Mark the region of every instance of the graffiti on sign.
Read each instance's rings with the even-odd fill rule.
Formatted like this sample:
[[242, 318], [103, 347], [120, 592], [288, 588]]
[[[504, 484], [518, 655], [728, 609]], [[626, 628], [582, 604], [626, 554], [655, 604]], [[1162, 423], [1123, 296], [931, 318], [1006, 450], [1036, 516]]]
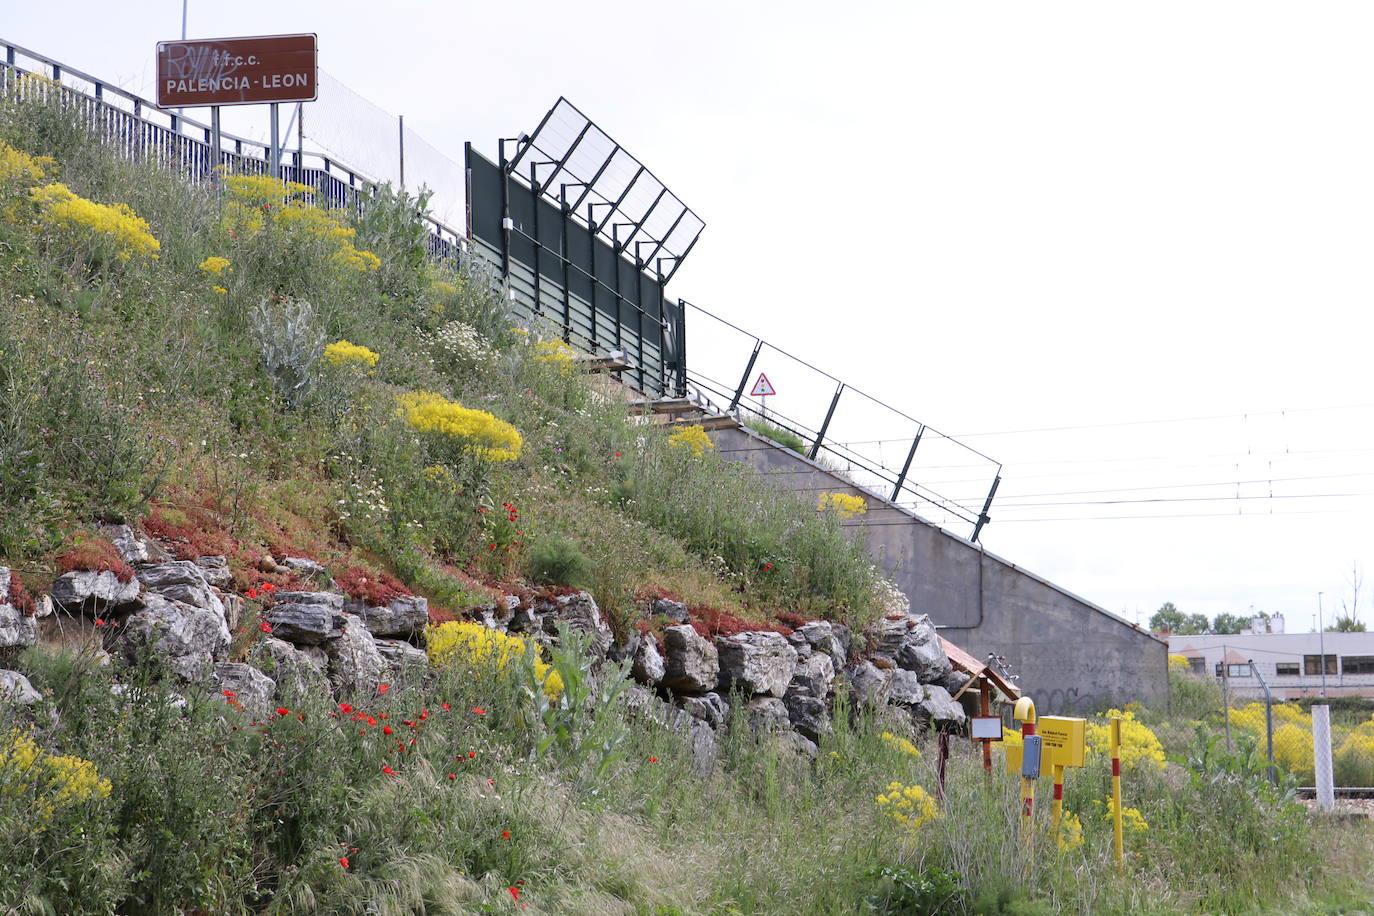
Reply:
[[159, 42], [157, 46], [157, 102], [163, 108], [313, 101], [317, 95], [317, 42], [315, 33], [303, 34]]

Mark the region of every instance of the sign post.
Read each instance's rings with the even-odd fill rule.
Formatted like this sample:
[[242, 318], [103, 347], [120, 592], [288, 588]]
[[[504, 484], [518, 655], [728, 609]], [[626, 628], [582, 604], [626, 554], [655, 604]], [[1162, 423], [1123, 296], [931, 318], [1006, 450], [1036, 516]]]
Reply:
[[313, 33], [159, 42], [156, 47], [157, 103], [160, 108], [211, 107], [215, 165], [220, 157], [219, 106], [270, 103], [271, 145], [268, 155], [270, 174], [280, 178], [281, 144], [278, 105], [283, 102], [315, 101], [318, 94], [317, 36]]
[[1050, 716], [1041, 716], [1038, 723], [1052, 767], [1053, 781], [1053, 792], [1051, 810], [1051, 831], [1057, 840], [1062, 813], [1064, 772], [1066, 767], [1084, 767], [1086, 720], [1081, 718]]
[[751, 396], [760, 398], [760, 415], [766, 418], [766, 403], [761, 399], [777, 394], [766, 374], [761, 372], [753, 387], [750, 392]]

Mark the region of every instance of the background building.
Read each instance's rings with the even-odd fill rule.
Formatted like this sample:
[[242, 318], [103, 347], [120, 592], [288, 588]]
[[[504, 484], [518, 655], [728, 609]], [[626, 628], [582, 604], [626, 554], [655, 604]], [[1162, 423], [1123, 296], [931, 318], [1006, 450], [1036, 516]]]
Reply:
[[1374, 696], [1374, 633], [1360, 632], [1294, 633], [1273, 632], [1230, 635], [1170, 636], [1169, 653], [1184, 656], [1196, 673], [1229, 680], [1229, 688], [1238, 693], [1257, 696], [1263, 694], [1254, 670], [1267, 682], [1276, 699], [1293, 699], [1321, 695], [1324, 674], [1326, 696]]

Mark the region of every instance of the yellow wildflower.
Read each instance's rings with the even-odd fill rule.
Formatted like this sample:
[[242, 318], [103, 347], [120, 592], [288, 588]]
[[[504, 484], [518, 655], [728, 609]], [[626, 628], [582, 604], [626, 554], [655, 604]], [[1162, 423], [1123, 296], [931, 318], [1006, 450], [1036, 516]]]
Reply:
[[356, 345], [346, 340], [340, 340], [325, 347], [323, 353], [323, 359], [333, 367], [358, 366], [364, 366], [368, 368], [374, 368], [379, 362], [379, 355], [365, 346]]
[[199, 269], [209, 274], [213, 274], [218, 275], [227, 270], [232, 270], [230, 260], [226, 258], [218, 256], [212, 256], [207, 258], [198, 265]]
[[114, 243], [118, 260], [127, 261], [137, 255], [156, 258], [161, 245], [149, 230], [149, 224], [123, 203], [108, 205], [99, 204], [77, 195], [60, 182], [33, 189], [29, 198], [41, 208], [43, 221], [49, 225], [73, 228], [87, 234], [102, 237]]
[[[434, 667], [445, 667], [456, 664], [463, 666], [475, 678], [499, 676], [508, 671], [513, 661], [522, 657], [531, 649], [525, 640], [476, 623], [458, 622], [447, 622], [426, 628], [426, 650], [429, 662]], [[534, 663], [534, 678], [549, 699], [557, 700], [564, 688], [562, 677], [549, 664], [537, 659]]]
[[829, 510], [834, 512], [842, 519], [848, 519], [867, 512], [867, 504], [861, 495], [838, 492], [821, 494], [818, 500], [817, 511], [824, 511]]
[[1163, 771], [1167, 765], [1164, 750], [1156, 735], [1144, 724], [1136, 720], [1134, 711], [1111, 709], [1098, 721], [1088, 721], [1086, 728], [1086, 737], [1091, 751], [1110, 754], [1110, 718], [1117, 716], [1122, 716], [1120, 757], [1123, 767], [1130, 768], [1140, 764], [1149, 764]]
[[93, 797], [108, 797], [111, 791], [110, 781], [101, 778], [93, 762], [74, 756], [52, 756], [47, 754], [31, 738], [16, 730], [9, 736], [8, 747], [0, 745], [0, 772], [12, 771], [21, 775], [20, 783], [3, 791], [10, 792], [30, 790], [37, 794], [36, 809], [44, 820], [51, 817], [56, 808], [85, 801]]
[[562, 339], [553, 339], [538, 342], [534, 345], [535, 357], [538, 361], [556, 365], [562, 370], [567, 370], [572, 366], [577, 352]]
[[443, 436], [463, 442], [472, 453], [491, 461], [512, 461], [518, 459], [523, 442], [521, 435], [513, 426], [485, 411], [466, 408], [437, 394], [424, 391], [415, 391], [398, 397], [401, 416], [416, 430]]
[[903, 737], [895, 735], [889, 732], [883, 732], [881, 738], [884, 743], [905, 754], [919, 758], [922, 754], [914, 745], [911, 741]]
[[696, 457], [701, 458], [708, 449], [714, 448], [714, 444], [702, 425], [697, 424], [683, 427], [674, 432], [668, 439], [669, 444], [676, 447], [685, 447], [691, 450]]
[[55, 164], [55, 160], [50, 157], [31, 155], [0, 141], [0, 182], [11, 181], [38, 181], [46, 177], [47, 173]]
[[1082, 821], [1074, 812], [1063, 812], [1060, 822], [1059, 834], [1057, 838], [1058, 847], [1062, 850], [1071, 850], [1082, 845], [1084, 841]]
[[907, 786], [894, 780], [887, 787], [887, 793], [876, 796], [876, 801], [886, 814], [913, 831], [931, 821], [942, 817], [934, 798], [920, 785]]
[[227, 288], [217, 285], [212, 286], [212, 291], [218, 294], [222, 295], [226, 295], [228, 292]]

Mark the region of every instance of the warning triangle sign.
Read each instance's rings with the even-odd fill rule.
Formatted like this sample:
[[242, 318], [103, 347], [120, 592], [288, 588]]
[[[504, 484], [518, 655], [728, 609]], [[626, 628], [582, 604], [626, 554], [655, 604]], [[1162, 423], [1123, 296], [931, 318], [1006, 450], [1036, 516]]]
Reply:
[[761, 373], [750, 392], [750, 396], [766, 396], [775, 395], [776, 392], [765, 373]]

